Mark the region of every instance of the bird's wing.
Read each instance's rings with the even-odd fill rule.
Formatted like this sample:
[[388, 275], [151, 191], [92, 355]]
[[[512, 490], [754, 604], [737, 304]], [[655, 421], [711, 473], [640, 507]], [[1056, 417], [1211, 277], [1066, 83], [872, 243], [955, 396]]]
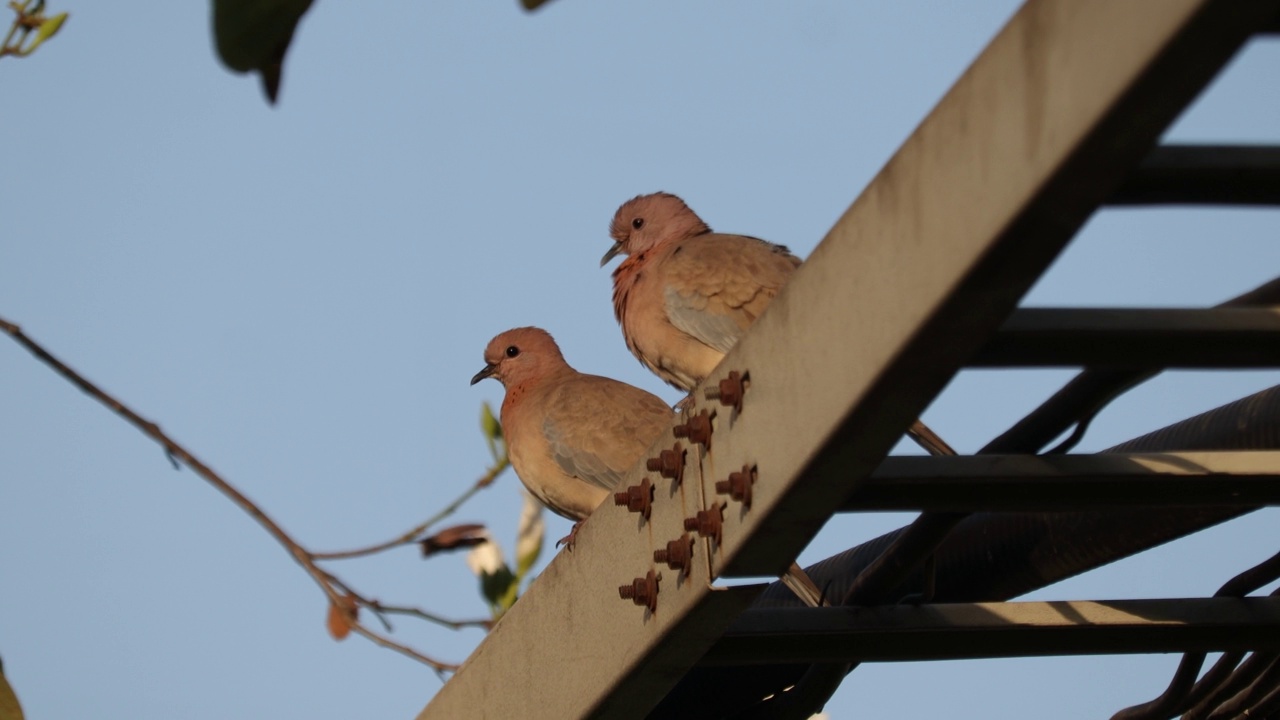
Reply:
[[784, 247], [746, 236], [707, 234], [684, 241], [663, 258], [662, 273], [665, 309], [672, 325], [722, 353], [727, 353], [783, 287], [801, 261]]
[[659, 398], [638, 388], [603, 377], [582, 375], [575, 382], [563, 384], [552, 397], [542, 428], [552, 457], [564, 472], [607, 490], [613, 490], [620, 484], [626, 472], [638, 461], [664, 428], [669, 425], [674, 412]]

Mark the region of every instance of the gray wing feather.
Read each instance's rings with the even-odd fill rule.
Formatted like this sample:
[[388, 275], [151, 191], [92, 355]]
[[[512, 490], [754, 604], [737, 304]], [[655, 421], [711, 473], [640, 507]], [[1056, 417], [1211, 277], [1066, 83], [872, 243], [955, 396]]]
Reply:
[[742, 330], [731, 316], [706, 312], [707, 299], [697, 294], [683, 295], [669, 286], [664, 293], [664, 306], [668, 317], [673, 326], [718, 351], [727, 354], [739, 340]]
[[544, 419], [544, 434], [549, 444], [552, 456], [558, 466], [568, 474], [610, 491], [619, 485], [626, 468], [620, 470], [611, 467], [598, 455], [570, 445], [558, 431], [551, 417]]
[[[566, 473], [607, 490], [613, 490], [619, 486], [625, 474], [643, 455], [672, 417], [672, 412], [661, 399], [641, 390], [610, 379], [583, 375], [581, 383], [562, 386], [551, 404], [556, 410], [544, 418], [543, 433], [555, 463]], [[593, 418], [592, 422], [580, 422], [584, 418]]]

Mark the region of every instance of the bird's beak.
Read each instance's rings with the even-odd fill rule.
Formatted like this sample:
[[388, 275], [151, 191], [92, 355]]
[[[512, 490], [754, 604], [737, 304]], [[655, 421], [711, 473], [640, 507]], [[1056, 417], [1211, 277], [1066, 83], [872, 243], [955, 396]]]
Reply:
[[470, 382], [471, 386], [486, 378], [493, 376], [497, 370], [497, 364], [487, 364], [484, 368], [473, 376]]
[[600, 265], [602, 267], [620, 253], [622, 249], [622, 243], [615, 243], [605, 254], [601, 260]]

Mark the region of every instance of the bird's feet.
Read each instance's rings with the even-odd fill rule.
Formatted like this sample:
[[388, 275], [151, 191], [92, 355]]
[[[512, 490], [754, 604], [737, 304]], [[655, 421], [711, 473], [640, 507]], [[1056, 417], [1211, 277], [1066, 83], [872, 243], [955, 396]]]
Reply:
[[576, 521], [567, 535], [556, 542], [556, 548], [563, 544], [570, 551], [572, 551], [576, 543], [576, 535], [579, 529], [583, 524], [584, 521]]
[[694, 392], [691, 392], [675, 404], [674, 409], [678, 414], [682, 414], [685, 412], [693, 409], [695, 402]]

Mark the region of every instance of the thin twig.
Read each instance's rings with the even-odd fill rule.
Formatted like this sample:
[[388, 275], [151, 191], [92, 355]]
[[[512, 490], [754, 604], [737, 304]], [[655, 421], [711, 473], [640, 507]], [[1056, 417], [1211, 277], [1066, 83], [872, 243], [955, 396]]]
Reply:
[[375, 600], [365, 604], [369, 609], [376, 613], [399, 614], [412, 616], [456, 630], [471, 627], [476, 627], [488, 630], [493, 626], [493, 619], [451, 620], [415, 607], [384, 605]]
[[15, 12], [16, 16], [13, 21], [12, 25], [3, 42], [2, 47], [6, 49], [10, 47], [14, 34], [20, 30], [27, 28], [27, 19], [30, 14], [27, 7], [30, 2], [19, 2], [12, 0], [8, 3], [8, 7]]
[[397, 642], [383, 635], [370, 630], [359, 622], [351, 622], [350, 626], [353, 631], [380, 646], [393, 650], [427, 665], [437, 672], [438, 676], [443, 678], [443, 673], [456, 671], [460, 666], [459, 664], [442, 662], [429, 657], [406, 645]]
[[451, 503], [419, 525], [391, 540], [361, 548], [343, 551], [313, 553], [312, 557], [317, 560], [329, 560], [348, 559], [371, 555], [393, 548], [414, 543], [420, 540], [427, 529], [449, 516], [480, 490], [491, 484], [509, 465], [509, 458], [505, 454], [469, 488]]
[[[207, 481], [258, 522], [289, 554], [308, 574], [335, 606], [341, 607], [340, 589], [361, 604], [370, 605], [369, 601], [350, 591], [349, 587], [330, 573], [317, 566], [315, 557], [294, 540], [271, 518], [243, 494], [185, 448], [165, 434], [157, 424], [143, 417], [101, 389], [64, 363], [24, 333], [18, 325], [0, 318], [0, 328], [49, 367], [133, 425], [145, 435], [161, 445], [171, 460], [176, 459]], [[439, 673], [455, 670], [458, 665], [437, 660], [370, 630], [354, 620], [350, 623], [352, 629], [376, 644], [396, 651], [430, 666]]]
[[[13, 24], [0, 47], [0, 56], [11, 55], [22, 57], [30, 53], [30, 49], [26, 52], [22, 51], [21, 46], [32, 30], [38, 28], [44, 19], [41, 15], [43, 8], [43, 2], [38, 2], [34, 9], [29, 9], [30, 1], [20, 2], [10, 1], [9, 6], [16, 14]], [[22, 33], [16, 43], [12, 41], [14, 36], [18, 32]]]

